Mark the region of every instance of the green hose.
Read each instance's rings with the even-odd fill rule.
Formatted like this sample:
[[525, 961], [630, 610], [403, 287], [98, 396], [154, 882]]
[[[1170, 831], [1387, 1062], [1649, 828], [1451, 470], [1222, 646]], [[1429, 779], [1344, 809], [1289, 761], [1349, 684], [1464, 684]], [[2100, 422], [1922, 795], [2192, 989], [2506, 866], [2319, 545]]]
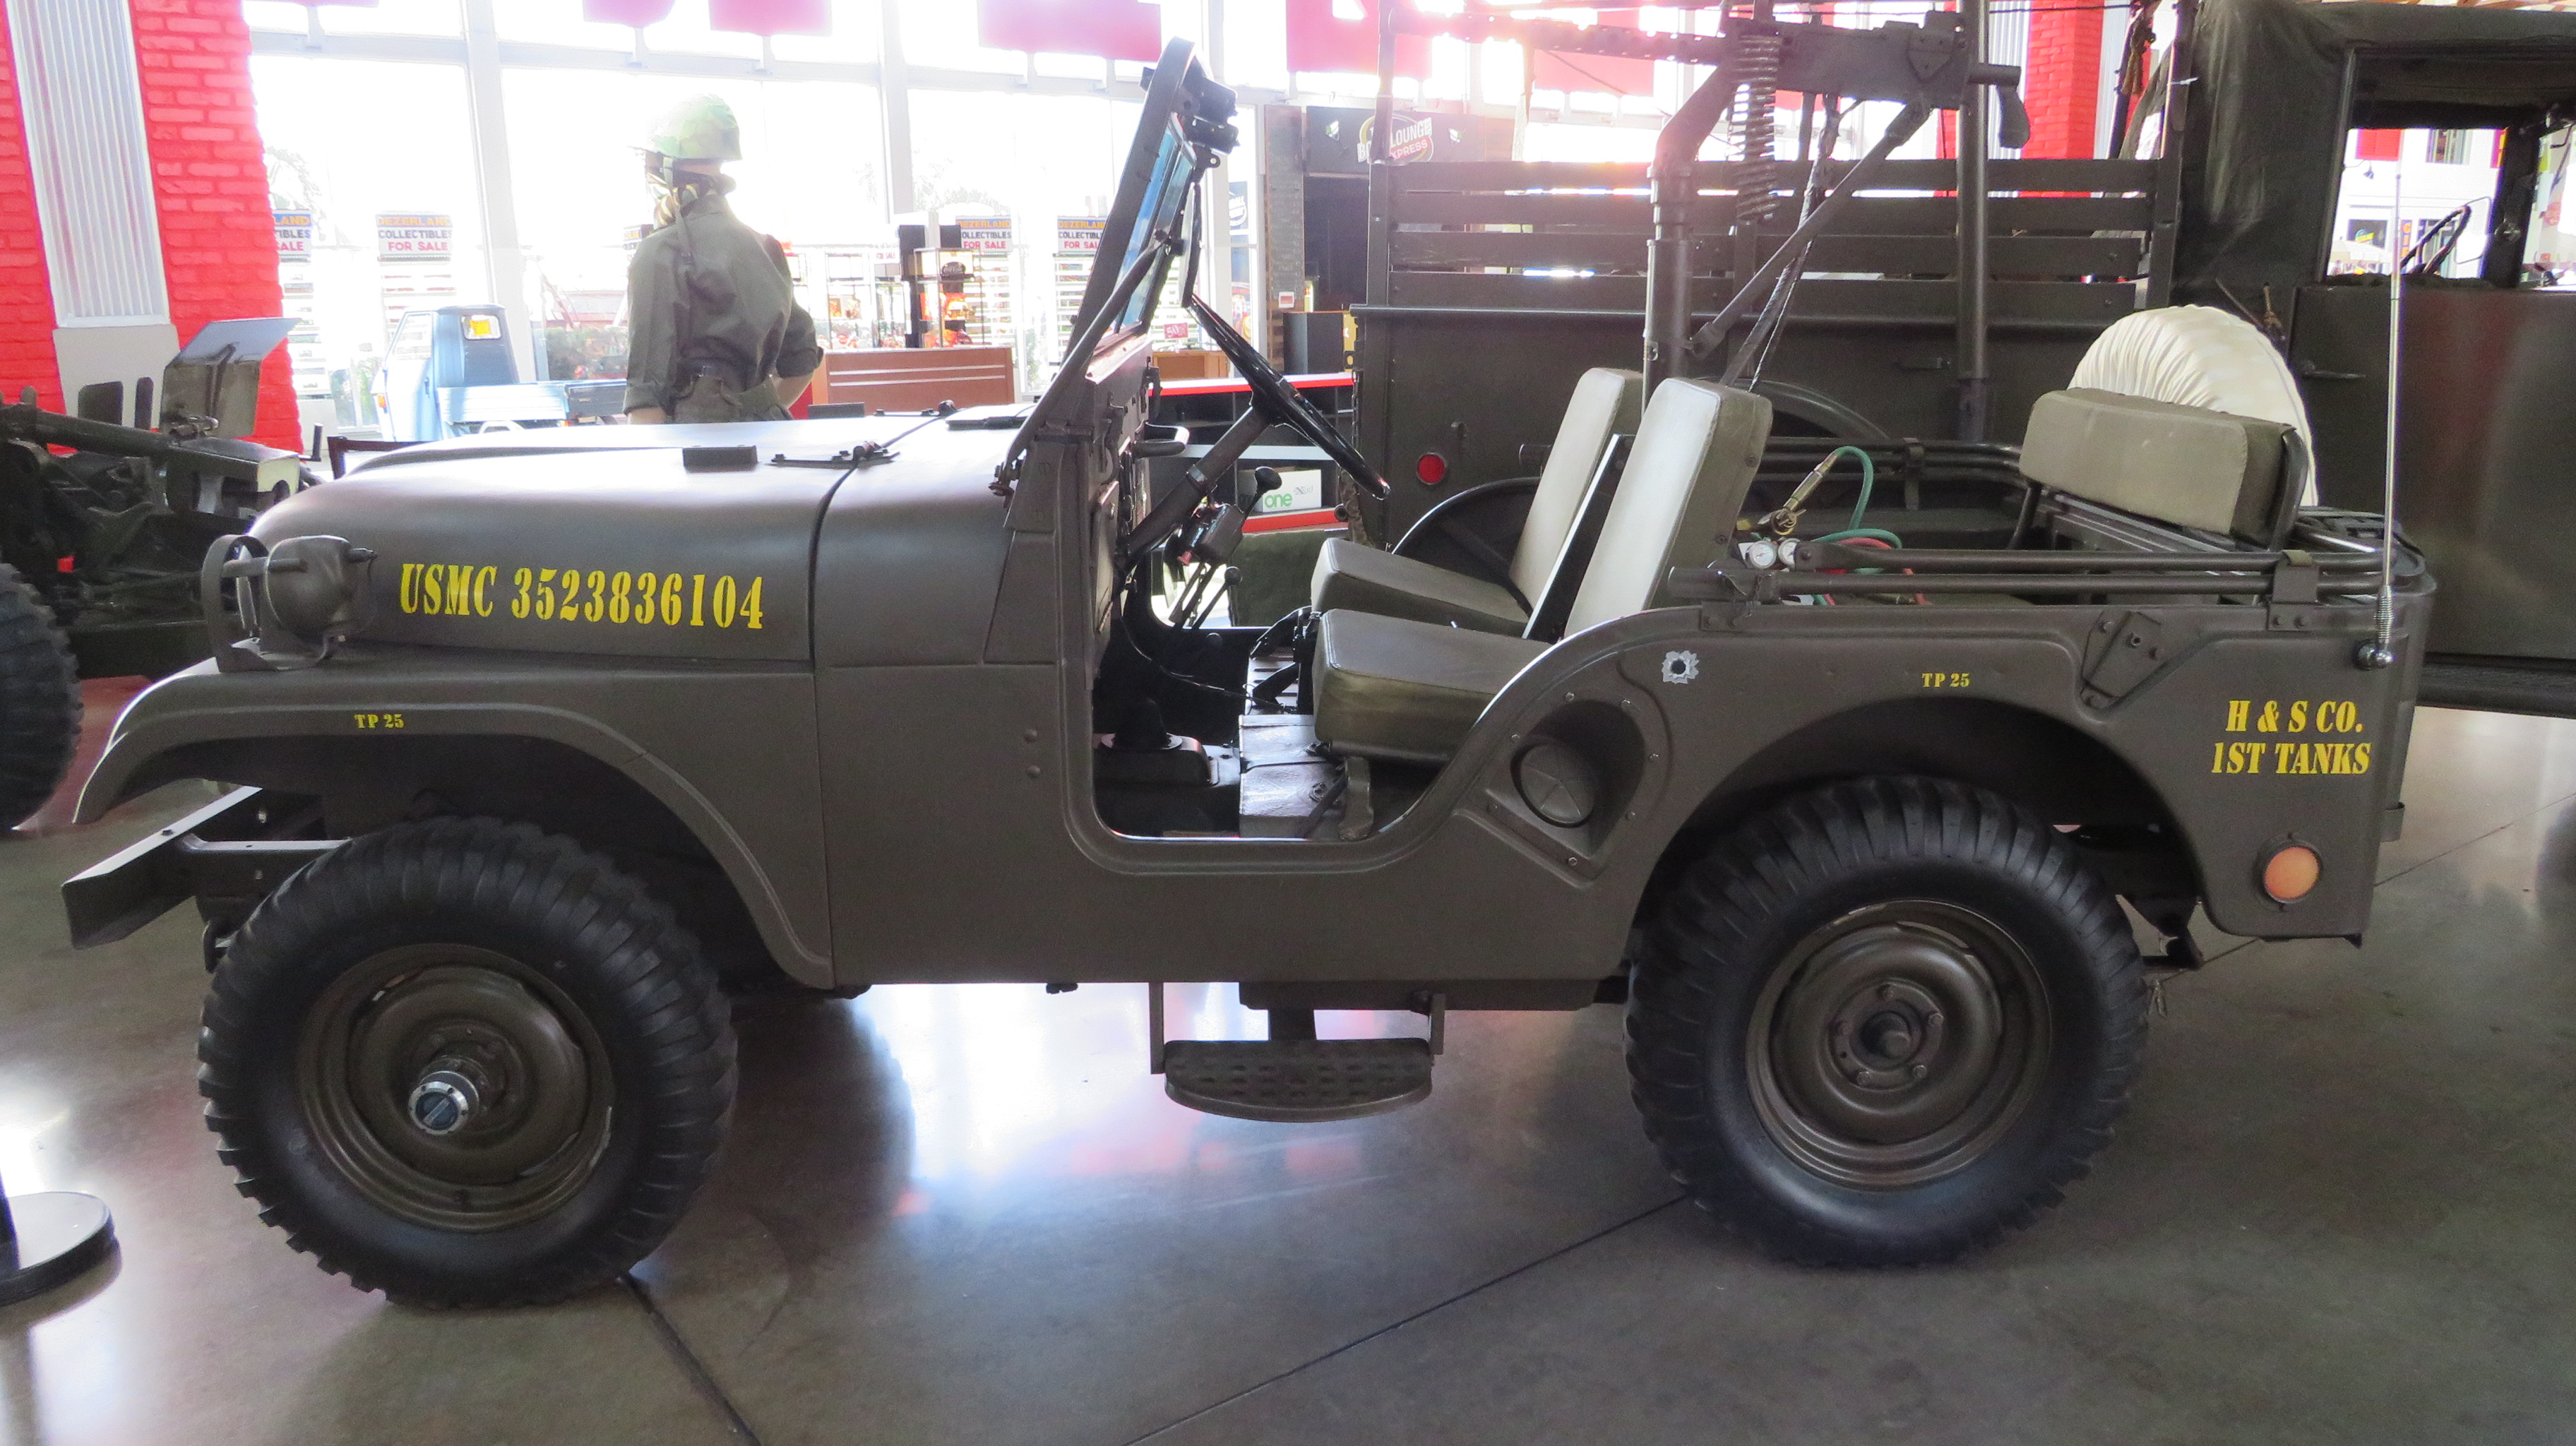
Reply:
[[1831, 543], [1857, 537], [1866, 537], [1887, 543], [1891, 547], [1904, 547], [1903, 539], [1893, 532], [1878, 528], [1854, 527], [1822, 536], [1813, 540], [1815, 544]]
[[1870, 503], [1874, 486], [1874, 462], [1866, 451], [1854, 446], [1845, 445], [1838, 447], [1827, 455], [1825, 464], [1829, 465], [1846, 454], [1857, 459], [1862, 467], [1861, 487], [1847, 526], [1846, 532], [1862, 531], [1862, 520]]

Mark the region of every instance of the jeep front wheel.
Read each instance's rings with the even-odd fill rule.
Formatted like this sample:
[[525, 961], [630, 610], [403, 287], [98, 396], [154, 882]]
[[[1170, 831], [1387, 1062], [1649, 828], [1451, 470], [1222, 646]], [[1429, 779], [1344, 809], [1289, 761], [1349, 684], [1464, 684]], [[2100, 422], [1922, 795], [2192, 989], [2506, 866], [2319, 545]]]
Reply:
[[200, 1087], [225, 1160], [291, 1244], [358, 1286], [421, 1305], [502, 1305], [555, 1300], [617, 1276], [667, 1236], [710, 1167], [726, 1124], [734, 1088], [734, 1045], [725, 1005], [692, 940], [638, 883], [571, 840], [487, 819], [433, 819], [360, 837], [292, 876], [245, 920], [214, 975], [200, 1035]]
[[1635, 1099], [1665, 1164], [1703, 1210], [1776, 1255], [1818, 1264], [1895, 1265], [1950, 1259], [2027, 1223], [2088, 1167], [2123, 1104], [2140, 1059], [2145, 1000], [2139, 955], [2115, 900], [2058, 831], [2000, 796], [1944, 782], [1898, 777], [1841, 784], [1791, 800], [1749, 822], [1688, 868], [1652, 923], [1630, 996], [1629, 1057]]

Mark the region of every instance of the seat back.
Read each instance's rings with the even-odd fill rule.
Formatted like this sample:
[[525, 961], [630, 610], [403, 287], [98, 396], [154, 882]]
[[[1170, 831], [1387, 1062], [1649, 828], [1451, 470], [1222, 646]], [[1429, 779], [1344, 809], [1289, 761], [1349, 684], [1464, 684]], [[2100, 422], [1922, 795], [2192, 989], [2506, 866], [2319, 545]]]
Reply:
[[1660, 604], [1670, 570], [1703, 567], [1719, 557], [1728, 544], [1769, 436], [1772, 404], [1758, 394], [1702, 380], [1675, 378], [1661, 383], [1645, 409], [1623, 475], [1564, 627], [1568, 634]]
[[2274, 546], [2307, 482], [2293, 428], [2281, 423], [2091, 389], [2070, 389], [2044, 394], [2033, 406], [2019, 462], [2023, 475], [2046, 486], [2161, 521], [2228, 534], [2259, 546]]
[[1587, 489], [1613, 435], [1637, 431], [1643, 397], [1643, 378], [1639, 372], [1594, 367], [1583, 374], [1573, 390], [1535, 491], [1508, 571], [1514, 585], [1533, 603], [1546, 588]]

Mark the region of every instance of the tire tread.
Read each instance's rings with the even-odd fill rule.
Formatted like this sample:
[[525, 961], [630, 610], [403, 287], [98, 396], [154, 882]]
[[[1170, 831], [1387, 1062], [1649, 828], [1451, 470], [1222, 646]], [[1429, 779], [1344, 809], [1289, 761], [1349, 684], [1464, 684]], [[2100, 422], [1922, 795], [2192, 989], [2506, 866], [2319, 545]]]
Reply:
[[[1746, 822], [1686, 868], [1651, 924], [1632, 984], [1627, 1030], [1632, 1097], [1662, 1163], [1704, 1213], [1771, 1254], [1803, 1265], [1922, 1265], [1956, 1259], [2030, 1224], [2088, 1169], [2122, 1111], [2141, 1062], [2146, 1028], [2146, 988], [2135, 942], [2115, 898], [2056, 829], [2002, 796], [1949, 781], [1914, 777], [1874, 777], [1839, 783], [1790, 799]], [[1986, 866], [2019, 879], [2077, 933], [2079, 963], [2103, 1002], [2097, 1064], [2081, 1097], [2070, 1102], [2021, 1196], [1984, 1216], [1898, 1245], [1856, 1240], [1819, 1225], [1756, 1187], [1725, 1146], [1706, 1092], [1720, 976], [1740, 967], [1760, 923], [1835, 877], [1878, 863], [1927, 859]]]
[[[446, 817], [399, 825], [355, 839], [292, 876], [246, 920], [211, 983], [199, 1034], [199, 1086], [221, 1160], [237, 1172], [237, 1190], [260, 1203], [260, 1216], [326, 1271], [405, 1303], [428, 1306], [516, 1306], [554, 1302], [614, 1278], [665, 1239], [706, 1177], [729, 1121], [735, 1086], [735, 1044], [724, 1001], [690, 936], [642, 885], [572, 839], [498, 819]], [[580, 1240], [506, 1285], [464, 1287], [367, 1258], [362, 1242], [340, 1241], [336, 1227], [302, 1200], [271, 1155], [278, 1146], [255, 1106], [253, 1081], [261, 1004], [319, 943], [354, 920], [440, 906], [518, 920], [598, 961], [616, 1010], [640, 1036], [653, 1109], [637, 1147], [634, 1183]]]

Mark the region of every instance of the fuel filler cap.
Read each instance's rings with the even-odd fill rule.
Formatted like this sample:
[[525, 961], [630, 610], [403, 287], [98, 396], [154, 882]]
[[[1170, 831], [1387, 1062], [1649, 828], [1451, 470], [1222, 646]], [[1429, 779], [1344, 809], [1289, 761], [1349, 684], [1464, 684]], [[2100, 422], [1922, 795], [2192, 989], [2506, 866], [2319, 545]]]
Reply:
[[1588, 822], [1597, 806], [1601, 786], [1596, 768], [1577, 751], [1561, 742], [1543, 740], [1522, 751], [1513, 768], [1517, 787], [1526, 804], [1545, 821], [1561, 827], [1576, 827]]

